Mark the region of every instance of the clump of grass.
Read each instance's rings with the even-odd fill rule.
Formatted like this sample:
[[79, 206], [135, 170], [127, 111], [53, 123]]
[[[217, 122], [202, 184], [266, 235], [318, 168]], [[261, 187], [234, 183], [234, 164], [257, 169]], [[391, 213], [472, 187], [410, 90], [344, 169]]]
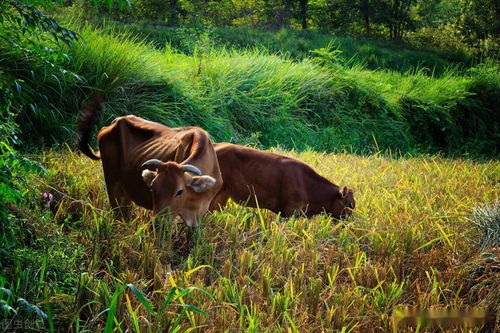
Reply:
[[491, 205], [485, 205], [478, 207], [474, 209], [473, 216], [470, 220], [478, 229], [480, 236], [478, 240], [476, 241], [481, 250], [485, 250], [487, 248], [496, 248], [500, 247], [500, 206], [498, 203], [494, 203]]
[[[309, 219], [300, 216], [284, 219], [268, 211], [248, 208], [231, 204], [222, 211], [205, 217], [202, 227], [192, 239], [195, 243], [189, 248], [184, 228], [174, 223], [167, 227], [170, 233], [167, 238], [156, 229], [148, 212], [136, 207], [131, 221], [116, 220], [111, 213], [107, 201], [99, 163], [69, 152], [48, 152], [38, 158], [49, 172], [33, 181], [37, 189], [51, 189], [56, 195], [53, 212], [47, 214], [48, 223], [61, 228], [62, 236], [77, 233], [86, 255], [81, 261], [80, 280], [68, 296], [69, 303], [55, 297], [50, 298], [55, 326], [77, 330], [109, 330], [156, 331], [196, 328], [207, 332], [261, 330], [322, 331], [335, 330], [386, 331], [390, 329], [390, 315], [394, 308], [406, 305], [428, 307], [498, 306], [498, 301], [487, 292], [495, 282], [491, 264], [463, 269], [480, 257], [480, 249], [470, 242], [477, 234], [475, 225], [469, 222], [476, 206], [497, 201], [498, 165], [496, 161], [479, 162], [431, 157], [409, 157], [395, 159], [380, 153], [365, 157], [347, 154], [336, 155], [307, 151], [300, 153], [275, 149], [281, 153], [300, 158], [332, 181], [355, 188], [357, 204], [355, 215], [344, 223], [322, 215]], [[488, 274], [482, 284], [472, 284], [481, 268]], [[157, 316], [171, 294], [164, 316]], [[110, 325], [111, 307], [114, 319]]]

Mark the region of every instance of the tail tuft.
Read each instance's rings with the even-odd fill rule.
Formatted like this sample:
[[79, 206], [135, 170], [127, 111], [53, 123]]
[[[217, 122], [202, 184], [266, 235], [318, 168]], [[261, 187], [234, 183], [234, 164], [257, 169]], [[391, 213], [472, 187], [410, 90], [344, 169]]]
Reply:
[[94, 153], [89, 144], [90, 137], [91, 131], [101, 110], [102, 104], [104, 100], [104, 96], [100, 93], [96, 92], [91, 100], [83, 106], [80, 112], [80, 118], [78, 122], [78, 138], [77, 145], [79, 150], [84, 154], [90, 158], [95, 160], [99, 160], [100, 158], [99, 154]]

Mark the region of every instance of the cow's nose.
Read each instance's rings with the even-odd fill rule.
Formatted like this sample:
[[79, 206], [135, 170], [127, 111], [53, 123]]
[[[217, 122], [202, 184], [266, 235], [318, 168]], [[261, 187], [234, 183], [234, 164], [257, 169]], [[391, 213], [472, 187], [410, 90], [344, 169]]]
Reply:
[[184, 221], [187, 226], [190, 227], [198, 227], [198, 221], [195, 219], [191, 220], [186, 220]]
[[350, 217], [351, 215], [352, 217], [352, 210], [349, 208], [345, 208], [340, 217], [340, 219], [346, 219]]
[[183, 220], [185, 224], [189, 227], [198, 227], [199, 225], [198, 217], [194, 214], [179, 214]]

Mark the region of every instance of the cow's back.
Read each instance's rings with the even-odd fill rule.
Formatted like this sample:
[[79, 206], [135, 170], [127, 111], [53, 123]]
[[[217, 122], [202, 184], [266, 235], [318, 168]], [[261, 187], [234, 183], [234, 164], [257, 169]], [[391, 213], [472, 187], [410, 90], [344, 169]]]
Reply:
[[219, 143], [214, 145], [221, 170], [224, 183], [219, 200], [211, 206], [215, 209], [230, 198], [239, 203], [245, 203], [249, 206], [257, 207], [256, 198], [259, 207], [269, 209], [284, 216], [289, 216], [298, 211], [303, 211], [308, 216], [318, 214], [328, 209], [338, 192], [339, 187], [320, 175], [309, 166], [299, 160], [278, 154], [227, 143]]
[[269, 209], [275, 212], [288, 213], [290, 205], [298, 206], [305, 196], [300, 192], [303, 187], [300, 162], [282, 155], [227, 143], [214, 144], [223, 178], [223, 188], [234, 201], [247, 204], [252, 207], [258, 207]]

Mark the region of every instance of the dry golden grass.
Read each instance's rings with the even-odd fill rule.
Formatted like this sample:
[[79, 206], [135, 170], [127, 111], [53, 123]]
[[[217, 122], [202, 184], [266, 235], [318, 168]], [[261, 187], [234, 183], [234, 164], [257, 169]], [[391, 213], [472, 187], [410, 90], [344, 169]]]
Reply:
[[[133, 221], [115, 221], [109, 210], [100, 164], [72, 153], [47, 153], [40, 159], [50, 172], [34, 182], [40, 190], [50, 191], [56, 195], [53, 223], [62, 224], [67, 233], [77, 234], [78, 242], [86, 247], [77, 296], [55, 313], [54, 320], [74, 331], [88, 330], [157, 332], [193, 330], [199, 332], [333, 332], [388, 332], [391, 328], [392, 310], [399, 306], [441, 307], [488, 306], [499, 309], [499, 281], [490, 261], [484, 259], [487, 254], [498, 264], [498, 252], [488, 248], [482, 252], [472, 243], [482, 237], [471, 221], [473, 209], [485, 203], [498, 209], [500, 166], [498, 161], [478, 162], [437, 157], [392, 158], [376, 154], [367, 157], [345, 154], [334, 155], [311, 152], [298, 153], [278, 151], [302, 160], [335, 183], [352, 187], [357, 201], [355, 214], [348, 221], [340, 222], [325, 216], [283, 219], [265, 210], [250, 209], [232, 204], [223, 211], [206, 217], [201, 228], [191, 233], [188, 244], [184, 226], [163, 221], [155, 228], [148, 212], [135, 207]], [[114, 311], [115, 320], [106, 322], [112, 311], [99, 315], [107, 307]], [[129, 287], [117, 295], [128, 284], [133, 284], [138, 290]]]

